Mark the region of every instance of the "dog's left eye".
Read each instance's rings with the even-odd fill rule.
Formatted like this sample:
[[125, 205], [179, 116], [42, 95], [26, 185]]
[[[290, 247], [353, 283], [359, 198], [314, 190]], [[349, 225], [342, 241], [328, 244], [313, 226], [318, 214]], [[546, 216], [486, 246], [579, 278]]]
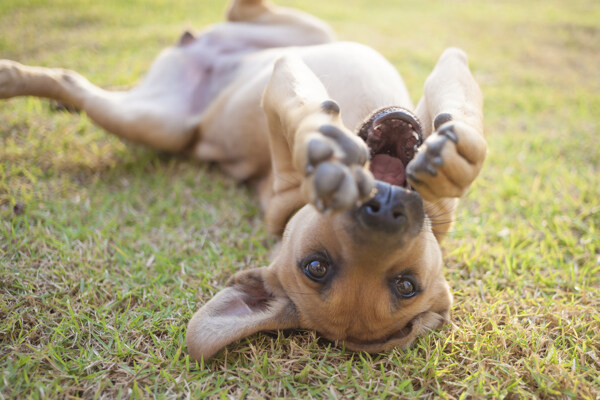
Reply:
[[414, 296], [418, 293], [418, 287], [416, 281], [413, 277], [405, 276], [401, 276], [395, 279], [394, 284], [396, 291], [400, 297], [406, 298], [410, 298]]
[[315, 259], [309, 260], [304, 264], [304, 273], [311, 279], [318, 282], [322, 281], [327, 275], [329, 268], [329, 264], [327, 261], [320, 259]]

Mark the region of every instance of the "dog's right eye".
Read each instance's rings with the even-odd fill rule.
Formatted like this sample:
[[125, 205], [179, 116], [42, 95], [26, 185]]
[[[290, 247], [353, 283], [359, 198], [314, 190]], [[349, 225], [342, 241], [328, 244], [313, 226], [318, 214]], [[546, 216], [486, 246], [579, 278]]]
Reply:
[[396, 292], [401, 298], [408, 299], [413, 297], [420, 292], [417, 282], [416, 278], [411, 275], [401, 275], [394, 280], [394, 285]]
[[308, 259], [303, 262], [303, 271], [306, 276], [312, 280], [318, 282], [322, 282], [327, 277], [330, 266], [329, 262], [325, 259], [320, 257], [313, 257]]

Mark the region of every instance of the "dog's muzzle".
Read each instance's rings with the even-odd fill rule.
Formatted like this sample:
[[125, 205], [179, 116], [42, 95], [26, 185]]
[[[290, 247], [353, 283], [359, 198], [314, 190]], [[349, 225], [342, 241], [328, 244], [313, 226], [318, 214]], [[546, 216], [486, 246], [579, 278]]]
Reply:
[[402, 234], [406, 233], [410, 237], [416, 236], [420, 231], [424, 222], [424, 207], [422, 198], [418, 193], [398, 186], [394, 186], [381, 181], [376, 181], [377, 194], [358, 208], [356, 217], [363, 230], [384, 233], [390, 235]]

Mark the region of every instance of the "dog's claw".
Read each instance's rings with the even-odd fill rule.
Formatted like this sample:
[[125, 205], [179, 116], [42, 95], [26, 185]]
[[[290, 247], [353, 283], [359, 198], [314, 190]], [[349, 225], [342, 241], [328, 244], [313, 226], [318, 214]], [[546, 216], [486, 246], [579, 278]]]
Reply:
[[454, 131], [453, 126], [446, 126], [445, 128], [441, 129], [438, 133], [446, 137], [456, 144], [458, 144], [458, 139], [456, 134]]
[[322, 200], [317, 198], [313, 202], [314, 206], [321, 212], [324, 212], [325, 210], [325, 206]]
[[364, 169], [356, 169], [354, 175], [355, 173], [355, 178], [357, 185], [359, 193], [360, 199], [366, 199], [372, 196], [375, 186], [375, 182], [372, 176], [366, 173]]
[[[426, 164], [425, 168], [429, 174], [435, 177], [438, 173], [436, 167], [432, 164]], [[440, 157], [435, 157], [438, 158]]]

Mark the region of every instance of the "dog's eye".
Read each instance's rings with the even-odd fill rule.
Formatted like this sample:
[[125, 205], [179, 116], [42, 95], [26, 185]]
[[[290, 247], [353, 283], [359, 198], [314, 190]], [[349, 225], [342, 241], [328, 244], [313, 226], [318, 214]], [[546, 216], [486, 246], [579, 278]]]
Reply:
[[410, 298], [417, 294], [418, 290], [418, 287], [415, 279], [411, 277], [405, 276], [401, 276], [395, 279], [394, 285], [397, 292], [400, 297], [406, 298]]
[[329, 269], [329, 264], [324, 260], [318, 259], [314, 259], [307, 262], [304, 266], [304, 273], [311, 279], [315, 281], [322, 281], [326, 276]]

